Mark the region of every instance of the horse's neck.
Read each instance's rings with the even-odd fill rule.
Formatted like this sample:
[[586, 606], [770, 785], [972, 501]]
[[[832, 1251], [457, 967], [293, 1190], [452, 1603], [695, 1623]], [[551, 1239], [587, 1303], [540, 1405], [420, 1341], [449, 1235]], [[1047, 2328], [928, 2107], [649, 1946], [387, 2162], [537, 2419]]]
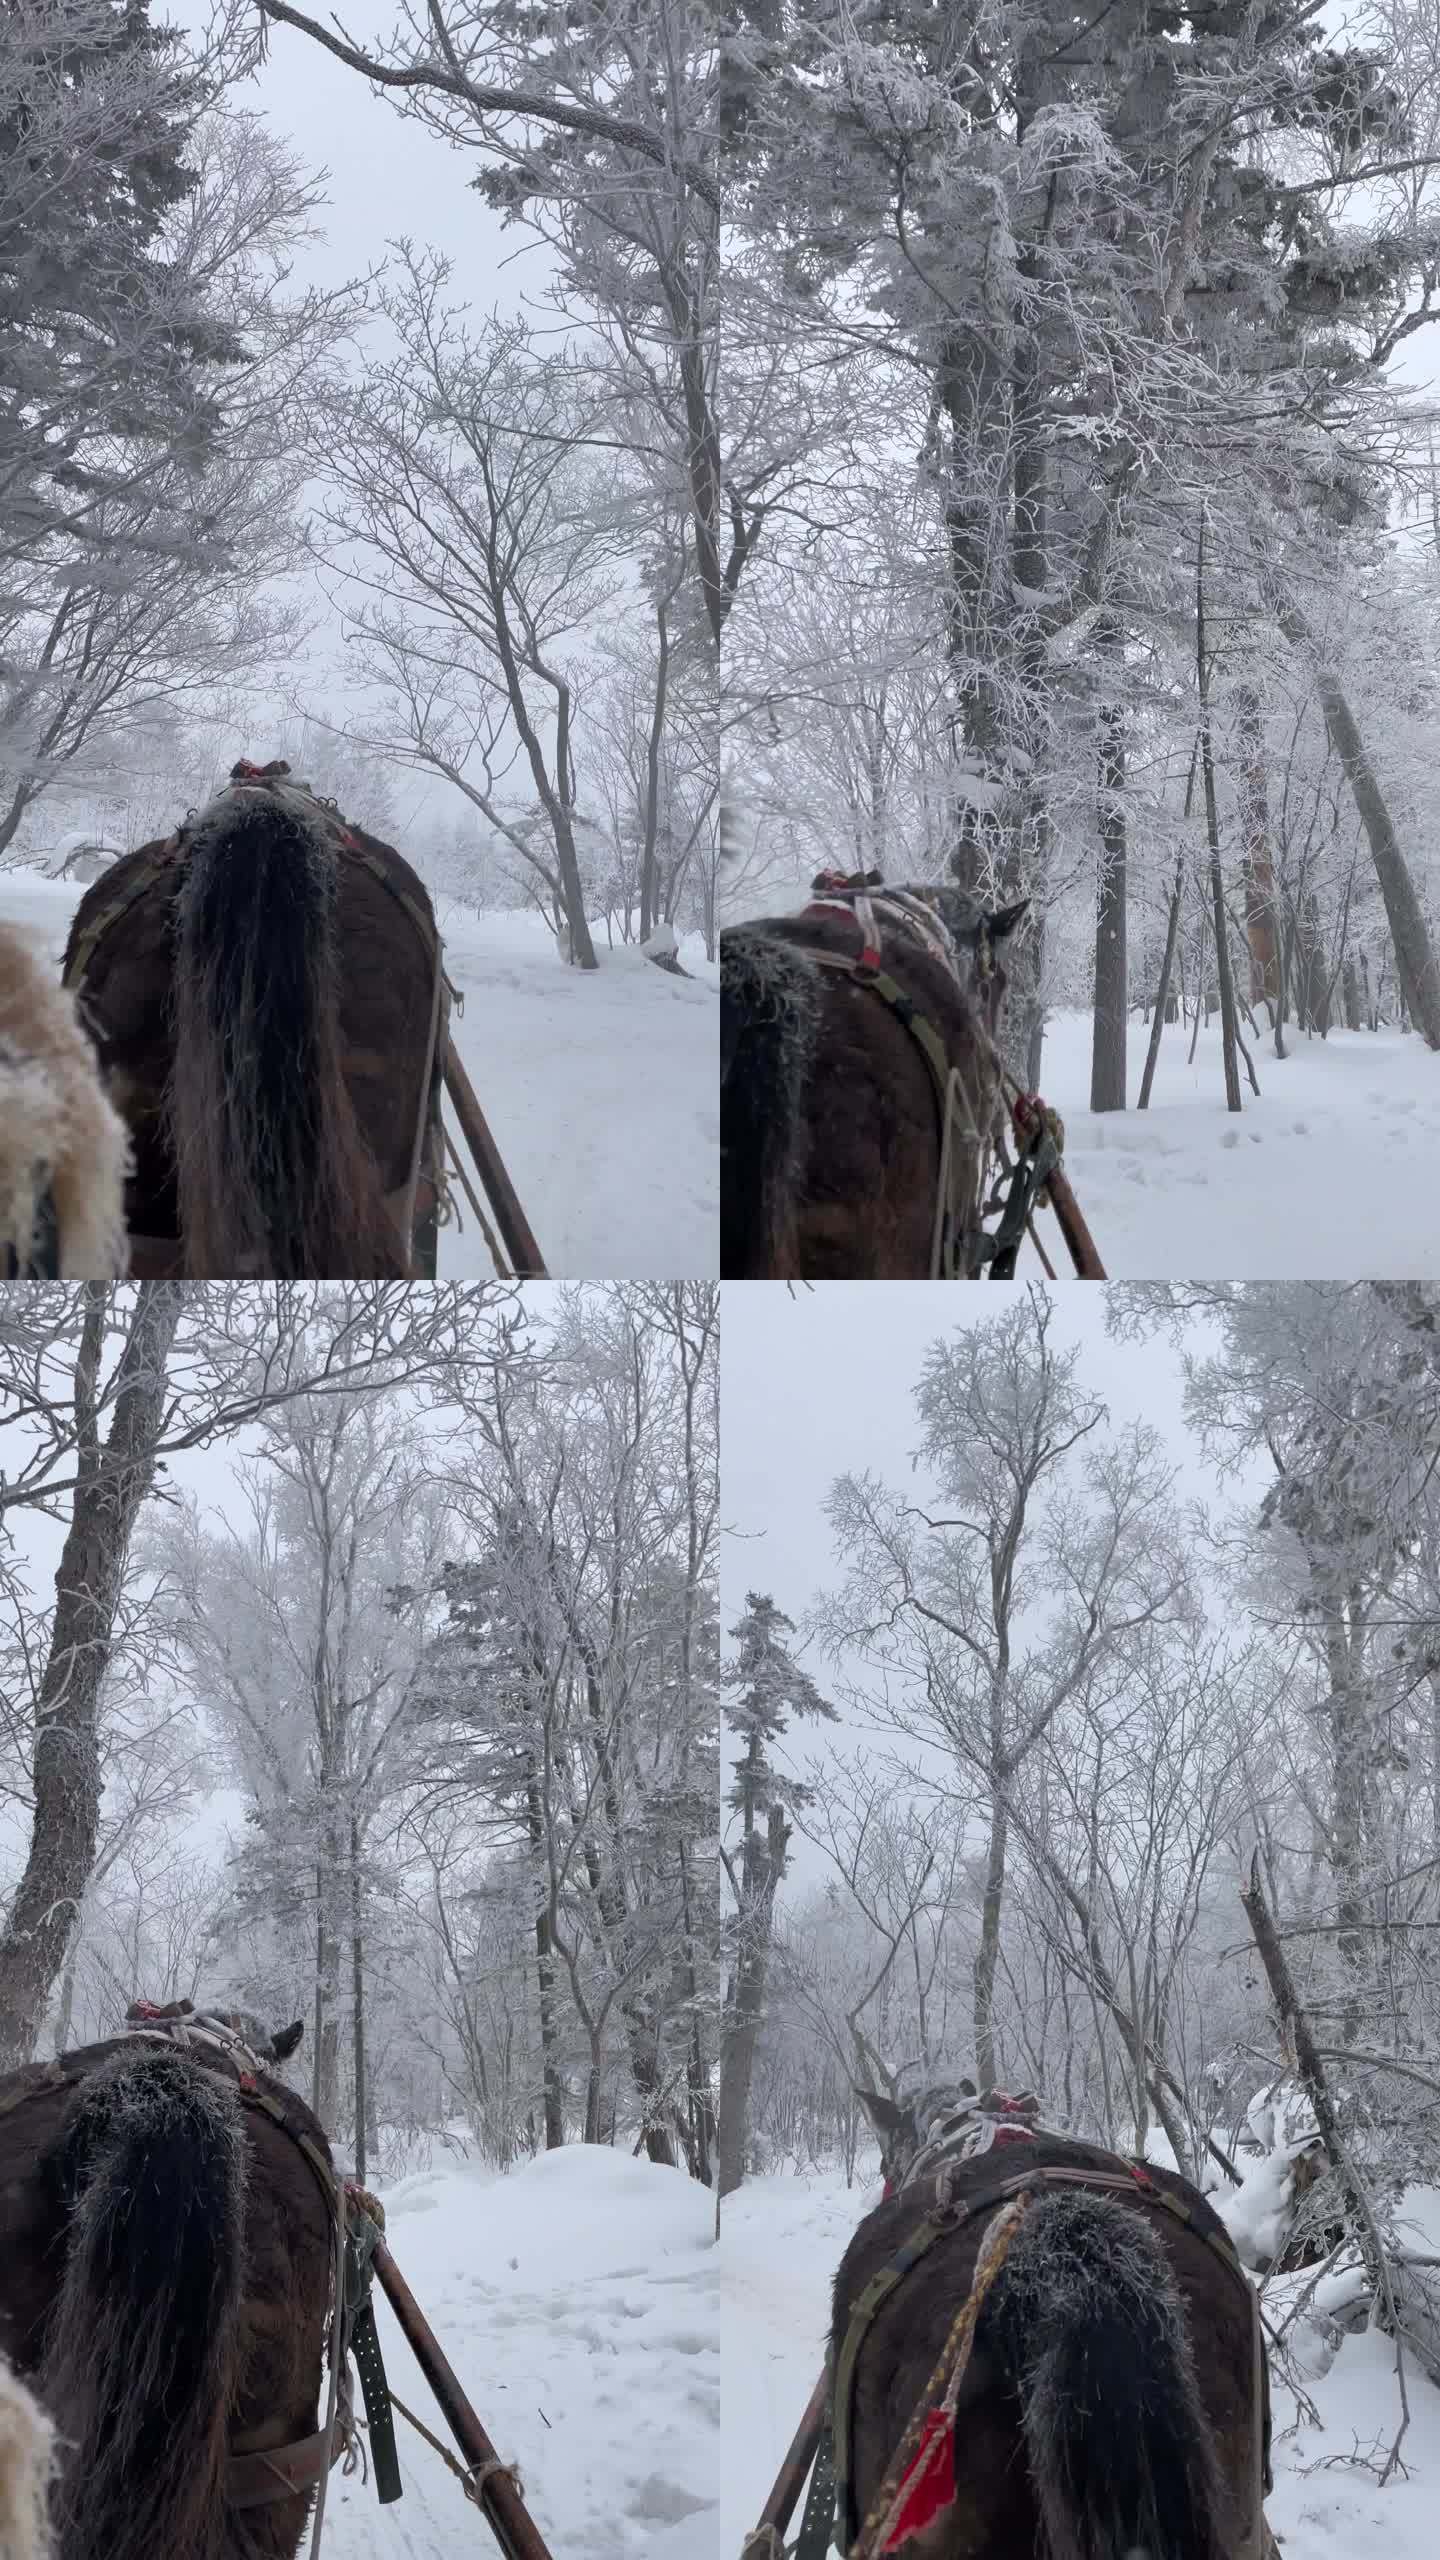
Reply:
[[812, 898], [805, 912], [830, 911], [848, 915], [856, 924], [867, 947], [882, 954], [887, 929], [918, 943], [959, 987], [960, 966], [954, 942], [943, 921], [933, 912], [920, 893], [899, 886], [868, 890], [831, 890]]
[[904, 2187], [933, 2174], [947, 2165], [983, 2155], [998, 2143], [1034, 2139], [1038, 2131], [1034, 2103], [1009, 2101], [998, 2094], [989, 2106], [977, 2099], [962, 2103], [932, 2117], [922, 2143], [901, 2182]]

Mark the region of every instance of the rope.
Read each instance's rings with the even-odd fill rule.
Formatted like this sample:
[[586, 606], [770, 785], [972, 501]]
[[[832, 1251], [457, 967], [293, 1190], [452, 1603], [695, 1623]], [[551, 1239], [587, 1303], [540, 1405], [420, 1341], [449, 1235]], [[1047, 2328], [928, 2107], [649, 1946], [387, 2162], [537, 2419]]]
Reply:
[[466, 1172], [448, 1127], [442, 1121], [442, 1127], [449, 1168], [458, 1177], [489, 1250], [496, 1273], [502, 1280], [513, 1277], [493, 1228], [488, 1220]]
[[523, 2485], [518, 2465], [505, 2463], [497, 2457], [466, 2467], [392, 2391], [391, 2404], [440, 2457], [447, 2467], [460, 2481], [467, 2497], [478, 2507], [482, 2505], [482, 2493], [489, 2480], [498, 2475], [510, 2480], [517, 2498], [523, 2498]]
[[[878, 2494], [850, 2555], [850, 2560], [873, 2560], [887, 2548], [902, 2509], [948, 2439], [963, 2378], [969, 2362], [979, 2315], [1003, 2265], [1033, 2195], [1027, 2188], [991, 2221], [978, 2257], [970, 2293], [952, 2324], [939, 2358], [882, 2481]], [[938, 2409], [950, 2425], [934, 2433], [917, 2463], [915, 2459], [928, 2418]]]
[[[346, 2197], [343, 2179], [332, 2178], [336, 2243], [335, 2248], [333, 2304], [330, 2349], [330, 2379], [325, 2424], [326, 2450], [333, 2446], [341, 2368], [346, 2361], [342, 2323], [344, 2318]], [[327, 2461], [322, 2468], [317, 2492], [310, 2544], [310, 2560], [318, 2560], [330, 2467]]]
[[[966, 1089], [958, 1067], [950, 1064], [942, 1104], [942, 1135], [928, 1276], [931, 1280], [955, 1276], [955, 1263], [968, 1222], [959, 1216], [958, 1203], [951, 1200], [954, 1140], [959, 1120], [957, 1096], [964, 1106], [965, 1119], [959, 1133], [981, 1151], [978, 1161], [982, 1169], [978, 1190], [983, 1191], [983, 1164], [987, 1145], [976, 1125], [973, 1097]], [[952, 1234], [950, 1253], [946, 1252], [947, 1215], [950, 1219]]]
[[780, 2530], [773, 2524], [764, 2524], [755, 2528], [746, 2536], [741, 2549], [741, 2560], [786, 2560], [786, 2546]]

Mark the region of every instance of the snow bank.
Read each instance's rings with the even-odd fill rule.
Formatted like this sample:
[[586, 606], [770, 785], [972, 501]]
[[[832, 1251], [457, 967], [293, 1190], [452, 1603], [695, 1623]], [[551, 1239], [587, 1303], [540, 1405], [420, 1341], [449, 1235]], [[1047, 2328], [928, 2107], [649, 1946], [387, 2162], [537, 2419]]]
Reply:
[[[718, 1271], [718, 976], [698, 945], [681, 947], [687, 978], [658, 969], [635, 947], [601, 952], [596, 973], [564, 968], [544, 921], [524, 912], [477, 913], [443, 897], [435, 901], [450, 977], [467, 1001], [453, 1025], [455, 1041], [554, 1278], [699, 1277]], [[0, 872], [0, 914], [42, 932], [58, 966], [81, 885], [20, 868]], [[493, 1265], [463, 1198], [460, 1230], [441, 1231], [439, 1277], [487, 1277]]]
[[[1440, 1062], [1415, 1035], [1333, 1032], [1325, 1042], [1290, 1035], [1292, 1054], [1284, 1063], [1251, 1044], [1262, 1097], [1256, 1101], [1242, 1072], [1243, 1113], [1225, 1109], [1218, 1023], [1201, 1035], [1194, 1066], [1187, 1065], [1189, 1034], [1173, 1024], [1164, 1031], [1151, 1108], [1135, 1111], [1149, 1033], [1136, 1017], [1129, 1027], [1128, 1111], [1098, 1115], [1089, 1112], [1091, 1023], [1089, 1014], [1057, 1014], [1047, 1026], [1040, 1087], [1066, 1123], [1066, 1169], [1111, 1277], [1349, 1277], [1372, 1270], [1403, 1278], [1440, 1274], [1440, 1189], [1415, 1180], [1415, 1167], [1440, 1161]], [[1053, 1261], [1059, 1237], [1047, 1213], [1040, 1227]], [[1056, 1268], [1066, 1277], [1071, 1269], [1061, 1244]], [[1027, 1249], [1020, 1272], [1039, 1270]]]
[[[725, 2203], [721, 2259], [725, 2432], [720, 2560], [733, 2560], [764, 2502], [822, 2364], [832, 2278], [847, 2240], [879, 2195], [878, 2185], [848, 2190], [839, 2171], [759, 2180]], [[1385, 2452], [1395, 2432], [1397, 2407], [1391, 2343], [1369, 2333], [1344, 2340], [1327, 2373], [1310, 2384], [1324, 2427], [1294, 2431], [1295, 2404], [1281, 2386], [1274, 2393], [1274, 2492], [1266, 2507], [1286, 2560], [1432, 2560], [1440, 2485], [1440, 2395], [1412, 2366], [1407, 2374], [1413, 2420], [1403, 2448], [1408, 2474], [1385, 2488], [1347, 2458]], [[1440, 2235], [1440, 2193], [1411, 2191], [1402, 2208], [1414, 2229]]]
[[[502, 2177], [473, 2163], [411, 2175], [382, 2190], [390, 2249], [502, 2457], [518, 2461], [528, 2502], [556, 2560], [716, 2560], [720, 2399], [714, 2197], [684, 2175], [601, 2147], [571, 2145]], [[369, 2484], [332, 2475], [324, 2524], [328, 2560], [474, 2560], [494, 2543], [439, 2457], [397, 2416], [396, 2433], [406, 2494], [382, 2511]], [[392, 2388], [442, 2440], [449, 2440], [421, 2375], [376, 2288], [382, 2343]]]

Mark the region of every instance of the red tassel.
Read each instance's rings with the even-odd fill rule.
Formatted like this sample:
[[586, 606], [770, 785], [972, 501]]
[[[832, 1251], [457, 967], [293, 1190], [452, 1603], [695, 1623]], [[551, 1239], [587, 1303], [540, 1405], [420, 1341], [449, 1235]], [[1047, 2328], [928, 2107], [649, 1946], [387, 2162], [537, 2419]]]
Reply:
[[923, 2532], [956, 2499], [953, 2424], [943, 2409], [934, 2409], [926, 2416], [915, 2456], [904, 2475], [900, 2490], [901, 2502], [893, 2528], [882, 2549], [887, 2553], [895, 2551], [908, 2539]]

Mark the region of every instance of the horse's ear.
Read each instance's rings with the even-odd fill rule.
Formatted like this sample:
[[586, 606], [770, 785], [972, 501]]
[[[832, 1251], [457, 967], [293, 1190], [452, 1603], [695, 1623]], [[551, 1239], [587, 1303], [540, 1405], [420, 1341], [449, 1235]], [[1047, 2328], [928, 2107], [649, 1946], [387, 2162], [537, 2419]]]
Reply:
[[303, 2037], [304, 2031], [304, 2020], [297, 2020], [273, 2036], [270, 2047], [270, 2058], [278, 2062], [286, 2061], [297, 2049]]
[[1006, 940], [1029, 911], [1032, 900], [1025, 898], [1003, 909], [988, 913], [985, 919], [988, 936], [992, 944]]
[[903, 2109], [881, 2093], [854, 2084], [856, 2093], [882, 2140], [892, 2137], [901, 2127], [905, 2120]]

